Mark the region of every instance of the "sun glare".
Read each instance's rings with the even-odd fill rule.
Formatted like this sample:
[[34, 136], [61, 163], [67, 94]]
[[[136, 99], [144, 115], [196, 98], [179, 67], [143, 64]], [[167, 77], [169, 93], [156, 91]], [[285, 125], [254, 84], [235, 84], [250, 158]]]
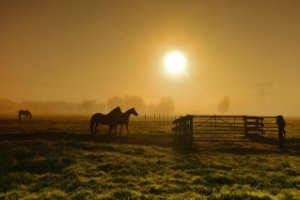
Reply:
[[167, 53], [164, 59], [165, 68], [167, 73], [173, 75], [180, 75], [184, 73], [186, 68], [186, 58], [183, 53], [182, 53], [178, 51], [173, 51], [168, 53]]

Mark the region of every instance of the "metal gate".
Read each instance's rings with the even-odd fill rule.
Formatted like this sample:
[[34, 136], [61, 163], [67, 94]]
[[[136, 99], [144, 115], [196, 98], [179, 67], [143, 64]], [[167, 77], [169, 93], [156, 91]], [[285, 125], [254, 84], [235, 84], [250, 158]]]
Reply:
[[175, 139], [191, 144], [194, 141], [200, 141], [223, 142], [240, 142], [249, 141], [249, 136], [255, 135], [273, 138], [277, 137], [278, 130], [278, 126], [276, 122], [277, 116], [257, 116], [235, 115], [186, 115], [188, 116], [181, 117], [173, 121], [174, 127], [172, 132]]

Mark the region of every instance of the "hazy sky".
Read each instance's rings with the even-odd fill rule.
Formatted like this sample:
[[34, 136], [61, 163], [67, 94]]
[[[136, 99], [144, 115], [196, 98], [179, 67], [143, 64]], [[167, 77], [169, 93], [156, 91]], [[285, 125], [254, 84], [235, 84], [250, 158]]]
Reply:
[[[8, 98], [15, 101], [30, 100], [52, 101], [61, 100], [73, 102], [90, 99], [104, 101], [113, 96], [139, 95], [148, 103], [155, 103], [163, 96], [172, 96], [175, 102], [176, 112], [187, 113], [218, 114], [217, 108], [224, 98], [228, 100], [228, 114], [273, 114], [300, 115], [300, 1], [296, 0], [235, 0], [206, 1], [196, 0], [124, 0], [70, 1], [54, 0], [18, 1], [8, 0], [0, 2], [0, 98]], [[182, 51], [188, 59], [187, 75], [177, 78], [166, 74], [162, 62], [164, 55], [174, 49]]]

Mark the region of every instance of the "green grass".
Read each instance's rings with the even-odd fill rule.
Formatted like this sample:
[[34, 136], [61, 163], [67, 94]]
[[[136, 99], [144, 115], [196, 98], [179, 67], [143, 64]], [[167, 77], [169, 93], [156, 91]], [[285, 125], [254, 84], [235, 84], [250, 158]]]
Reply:
[[[130, 136], [123, 138], [116, 137], [110, 138], [100, 134], [94, 135], [61, 132], [49, 133], [41, 131], [30, 134], [23, 133], [9, 137], [3, 137], [0, 141], [0, 199], [198, 199], [221, 200], [255, 200], [284, 199], [289, 200], [300, 199], [300, 149], [286, 147], [285, 150], [278, 150], [276, 145], [259, 143], [226, 143], [222, 144], [200, 143], [189, 149], [172, 145], [171, 137], [165, 128], [148, 131], [139, 127], [132, 127], [133, 132]], [[56, 124], [58, 128], [63, 129]]]

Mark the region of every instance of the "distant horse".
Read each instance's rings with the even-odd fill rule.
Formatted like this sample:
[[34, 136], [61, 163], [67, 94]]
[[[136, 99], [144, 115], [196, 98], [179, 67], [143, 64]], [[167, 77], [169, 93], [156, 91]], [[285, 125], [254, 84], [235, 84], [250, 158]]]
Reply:
[[112, 111], [105, 115], [101, 113], [96, 113], [93, 115], [92, 116], [90, 122], [90, 133], [96, 133], [97, 126], [100, 124], [109, 125], [109, 134], [111, 134], [111, 132], [115, 125], [117, 120], [122, 114], [120, 107], [116, 107], [116, 108], [112, 110]]
[[121, 125], [120, 131], [120, 135], [122, 132], [122, 128], [124, 124], [126, 125], [127, 133], [128, 135], [129, 133], [128, 126], [129, 122], [129, 118], [131, 114], [136, 115], [134, 116], [138, 116], [138, 114], [135, 109], [136, 108], [132, 108], [126, 111], [126, 112], [122, 114], [120, 118], [118, 118], [117, 123], [115, 126], [115, 130], [117, 125]]
[[18, 117], [20, 121], [21, 119], [21, 117], [24, 116], [23, 118], [26, 119], [32, 119], [32, 116], [29, 110], [19, 110], [18, 113]]

